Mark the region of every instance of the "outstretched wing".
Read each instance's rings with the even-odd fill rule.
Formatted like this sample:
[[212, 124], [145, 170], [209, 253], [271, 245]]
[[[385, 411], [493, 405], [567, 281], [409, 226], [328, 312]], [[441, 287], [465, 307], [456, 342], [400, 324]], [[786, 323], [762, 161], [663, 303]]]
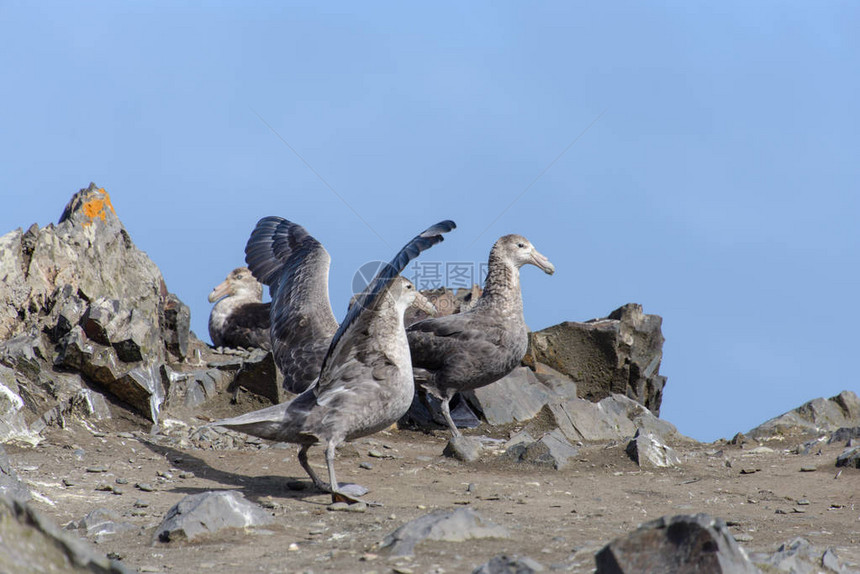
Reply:
[[262, 283], [269, 286], [272, 299], [270, 311], [272, 347], [276, 363], [284, 375], [284, 388], [297, 394], [304, 391], [319, 374], [329, 340], [337, 328], [337, 322], [330, 307], [328, 292], [329, 255], [322, 245], [301, 226], [282, 218], [271, 216], [259, 220], [246, 245], [246, 262], [253, 275]]
[[370, 282], [365, 290], [358, 296], [334, 335], [323, 363], [321, 371], [325, 369], [327, 361], [334, 353], [340, 343], [344, 340], [359, 316], [363, 313], [372, 311], [375, 303], [388, 287], [392, 280], [398, 276], [405, 267], [423, 251], [443, 241], [443, 234], [456, 228], [456, 224], [450, 220], [444, 220], [432, 226], [416, 236], [404, 246], [390, 262], [384, 266]]

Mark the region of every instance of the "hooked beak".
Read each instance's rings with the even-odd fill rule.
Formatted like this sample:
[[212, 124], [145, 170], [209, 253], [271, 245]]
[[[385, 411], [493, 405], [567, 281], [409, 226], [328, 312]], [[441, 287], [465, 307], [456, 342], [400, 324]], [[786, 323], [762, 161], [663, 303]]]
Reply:
[[436, 308], [430, 301], [430, 300], [421, 293], [417, 291], [415, 293], [415, 298], [412, 304], [413, 306], [430, 315], [435, 317], [438, 313]]
[[230, 286], [227, 279], [220, 284], [216, 286], [208, 296], [208, 302], [213, 303], [225, 296], [229, 295]]
[[532, 248], [531, 259], [533, 264], [541, 269], [546, 273], [550, 275], [554, 273], [555, 269], [554, 265], [543, 255], [539, 252], [536, 249]]

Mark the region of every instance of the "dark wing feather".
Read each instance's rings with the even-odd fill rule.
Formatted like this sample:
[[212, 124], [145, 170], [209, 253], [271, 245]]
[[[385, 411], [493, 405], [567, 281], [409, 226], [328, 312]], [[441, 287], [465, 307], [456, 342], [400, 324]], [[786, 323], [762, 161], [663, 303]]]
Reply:
[[329, 340], [337, 328], [337, 322], [332, 312], [328, 297], [328, 273], [330, 258], [323, 246], [301, 226], [280, 217], [265, 217], [259, 221], [246, 245], [246, 262], [253, 275], [261, 282], [269, 286], [272, 299], [270, 313], [272, 346], [276, 363], [285, 376], [284, 387], [292, 392], [301, 393], [318, 376]]
[[270, 336], [270, 303], [246, 303], [233, 311], [226, 319], [222, 328], [225, 347], [254, 347], [271, 350]]
[[323, 370], [327, 361], [341, 340], [362, 312], [372, 309], [377, 299], [386, 289], [393, 279], [399, 275], [404, 268], [423, 251], [444, 240], [442, 234], [457, 228], [452, 220], [445, 220], [432, 226], [416, 236], [403, 247], [392, 260], [379, 271], [349, 309], [346, 316], [333, 337], [323, 364]]

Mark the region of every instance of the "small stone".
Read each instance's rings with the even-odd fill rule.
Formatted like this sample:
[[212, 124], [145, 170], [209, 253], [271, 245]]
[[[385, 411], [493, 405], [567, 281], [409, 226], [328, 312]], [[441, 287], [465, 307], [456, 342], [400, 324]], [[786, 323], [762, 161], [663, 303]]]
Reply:
[[128, 432], [119, 432], [118, 434], [117, 432], [117, 437], [122, 438], [129, 439], [133, 439], [134, 435]]
[[806, 509], [794, 507], [793, 510], [794, 513], [805, 513], [807, 512]]
[[414, 571], [410, 568], [403, 566], [396, 566], [392, 568], [392, 572], [396, 574], [414, 574]]
[[136, 508], [145, 508], [149, 507], [149, 502], [145, 500], [141, 499], [137, 499], [134, 503], [133, 506]]
[[800, 472], [813, 472], [817, 471], [817, 467], [815, 466], [803, 466], [800, 468]]
[[385, 455], [379, 451], [374, 449], [369, 450], [367, 455], [373, 458], [383, 458]]
[[265, 497], [259, 501], [260, 505], [265, 508], [270, 509], [279, 509], [281, 505], [270, 497]]
[[111, 492], [112, 494], [116, 495], [120, 495], [124, 494], [124, 490], [120, 488], [116, 487], [112, 487]]
[[116, 478], [115, 481], [115, 483], [120, 485], [124, 485], [129, 483], [129, 480], [125, 478]]
[[747, 475], [756, 473], [760, 471], [762, 469], [758, 468], [742, 468], [740, 472], [741, 475]]
[[293, 542], [294, 543], [290, 543], [287, 550], [291, 552], [295, 552], [299, 551], [299, 547], [297, 543]]
[[195, 477], [194, 473], [190, 471], [183, 471], [178, 475], [180, 479], [190, 479]]
[[809, 500], [804, 498], [797, 501], [796, 504], [799, 505], [803, 506], [810, 505], [810, 501]]
[[69, 487], [76, 486], [77, 483], [73, 480], [68, 478], [63, 478], [62, 482], [64, 486]]
[[92, 436], [98, 438], [102, 438], [107, 436], [106, 433], [98, 431], [96, 431], [92, 433]]
[[105, 491], [109, 492], [113, 490], [113, 486], [109, 484], [105, 483], [99, 483], [95, 488], [96, 491]]
[[784, 515], [788, 513], [785, 510], [781, 509], [777, 509], [775, 512], [775, 514]]
[[336, 512], [337, 511], [347, 511], [349, 506], [346, 502], [337, 502], [330, 504], [326, 507], [328, 511]]
[[135, 486], [140, 490], [144, 492], [153, 492], [156, 490], [151, 484], [147, 483], [136, 483]]
[[158, 477], [164, 478], [169, 480], [173, 478], [173, 476], [171, 473], [164, 471], [157, 471], [156, 473]]
[[364, 461], [366, 462], [361, 462], [359, 465], [360, 468], [368, 470], [372, 470], [373, 469], [373, 465], [369, 462]]
[[482, 449], [481, 443], [474, 438], [462, 436], [455, 436], [450, 439], [443, 452], [443, 456], [451, 457], [464, 462], [472, 462], [476, 460], [480, 457]]
[[349, 512], [358, 513], [362, 513], [366, 512], [367, 508], [367, 504], [364, 502], [358, 502], [348, 505], [346, 510]]
[[107, 468], [103, 466], [91, 466], [93, 467], [88, 467], [84, 470], [89, 473], [103, 473], [107, 472]]
[[377, 559], [378, 558], [377, 554], [370, 553], [366, 553], [361, 556], [359, 560], [362, 561], [372, 561]]
[[739, 542], [749, 542], [753, 541], [753, 537], [751, 535], [744, 533], [739, 533], [741, 534], [734, 535], [734, 539]]

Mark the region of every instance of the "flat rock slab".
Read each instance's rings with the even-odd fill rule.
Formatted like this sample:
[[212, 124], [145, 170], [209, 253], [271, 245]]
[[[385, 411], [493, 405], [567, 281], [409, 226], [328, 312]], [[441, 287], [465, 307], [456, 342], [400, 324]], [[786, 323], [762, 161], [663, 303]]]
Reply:
[[129, 574], [133, 572], [121, 564], [96, 553], [82, 540], [66, 532], [22, 502], [0, 494], [0, 573], [33, 574], [49, 572], [58, 572], [74, 574], [92, 573], [97, 574]]
[[87, 514], [84, 518], [79, 521], [73, 521], [66, 526], [66, 529], [77, 529], [85, 531], [86, 535], [94, 537], [99, 541], [108, 536], [137, 529], [135, 525], [122, 521], [121, 516], [117, 513], [108, 509], [102, 508], [97, 508]]
[[843, 391], [830, 399], [818, 398], [803, 404], [799, 407], [772, 419], [750, 430], [747, 435], [757, 440], [768, 440], [773, 439], [782, 440], [786, 437], [793, 436], [820, 436], [837, 431], [842, 428], [860, 427], [860, 399], [853, 391]]
[[706, 572], [712, 574], [751, 574], [759, 572], [733, 538], [723, 520], [713, 518], [705, 514], [665, 517], [643, 524], [634, 532], [627, 536], [615, 539], [596, 554], [596, 574], [637, 574], [647, 572]]
[[451, 542], [460, 542], [472, 539], [491, 538], [508, 538], [510, 535], [507, 529], [483, 518], [471, 508], [460, 508], [454, 511], [439, 510], [417, 518], [403, 525], [385, 537], [381, 544], [381, 548], [390, 548], [391, 555], [396, 556], [412, 555], [417, 544], [425, 540], [431, 540]]
[[272, 516], [260, 507], [248, 501], [238, 491], [218, 491], [188, 496], [172, 507], [156, 530], [155, 538], [163, 542], [179, 539], [191, 541], [201, 536], [211, 534], [225, 528], [247, 528], [267, 525], [273, 521]]
[[860, 469], [860, 447], [847, 447], [838, 457], [836, 463], [836, 467], [848, 467]]
[[474, 389], [470, 398], [474, 406], [480, 410], [489, 425], [499, 425], [527, 421], [535, 416], [553, 395], [528, 367], [518, 367], [501, 379], [489, 385]]
[[539, 563], [531, 558], [514, 556], [501, 555], [492, 558], [486, 563], [473, 570], [472, 574], [531, 574], [545, 571], [545, 568]]

